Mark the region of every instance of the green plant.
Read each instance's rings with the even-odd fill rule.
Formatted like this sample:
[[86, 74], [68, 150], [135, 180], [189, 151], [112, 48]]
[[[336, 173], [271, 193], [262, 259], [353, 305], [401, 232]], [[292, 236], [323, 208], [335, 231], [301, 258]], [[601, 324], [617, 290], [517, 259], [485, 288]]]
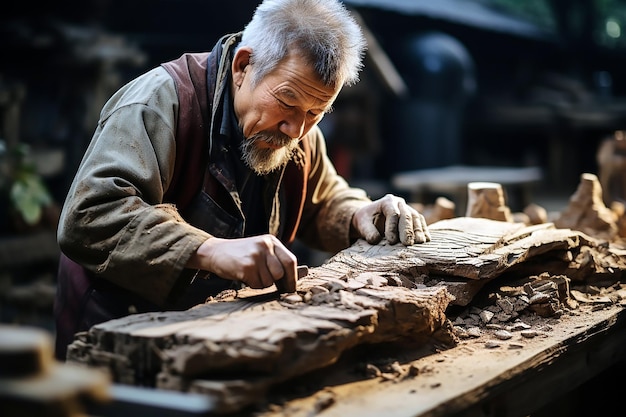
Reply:
[[53, 201], [52, 196], [37, 171], [31, 157], [31, 151], [29, 145], [21, 143], [9, 150], [4, 141], [0, 140], [0, 156], [1, 172], [0, 191], [8, 196], [11, 208], [18, 214], [27, 225], [33, 226], [40, 222], [44, 207], [49, 206]]

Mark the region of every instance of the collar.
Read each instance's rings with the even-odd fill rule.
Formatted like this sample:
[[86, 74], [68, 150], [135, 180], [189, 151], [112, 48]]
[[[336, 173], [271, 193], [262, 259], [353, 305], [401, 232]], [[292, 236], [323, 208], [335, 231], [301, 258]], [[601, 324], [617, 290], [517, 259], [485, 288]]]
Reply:
[[[226, 35], [219, 40], [209, 56], [209, 63], [207, 66], [207, 84], [209, 101], [211, 110], [210, 121], [210, 126], [216, 126], [217, 120], [220, 120], [220, 129], [229, 124], [224, 122], [224, 116], [227, 112], [226, 106], [220, 106], [220, 104], [226, 102], [231, 103], [229, 90], [231, 75], [230, 67], [235, 48], [239, 43], [241, 39], [241, 32], [233, 34]], [[210, 127], [209, 134], [209, 154], [212, 154], [214, 143], [213, 133], [217, 131]], [[227, 95], [228, 100], [222, 100], [223, 95]], [[218, 133], [222, 134], [221, 129]], [[222, 109], [221, 114], [219, 109]]]

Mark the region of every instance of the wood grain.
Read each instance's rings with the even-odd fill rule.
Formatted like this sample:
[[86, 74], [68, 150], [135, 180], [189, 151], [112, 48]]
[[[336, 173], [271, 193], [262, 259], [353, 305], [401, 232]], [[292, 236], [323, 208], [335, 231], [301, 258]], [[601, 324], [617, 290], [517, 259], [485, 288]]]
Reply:
[[621, 275], [626, 268], [620, 253], [580, 232], [557, 228], [548, 223], [534, 226], [477, 218], [460, 217], [437, 222], [430, 226], [432, 241], [408, 247], [384, 244], [372, 245], [360, 240], [319, 267], [309, 269], [309, 275], [299, 281], [296, 294], [280, 295], [272, 289], [261, 291], [246, 289], [219, 297], [186, 311], [139, 314], [100, 324], [79, 335], [69, 348], [68, 360], [111, 369], [116, 382], [134, 385], [144, 385], [181, 391], [200, 392], [215, 397], [219, 412], [230, 412], [260, 401], [269, 388], [276, 384], [335, 363], [346, 352], [359, 345], [409, 341], [419, 344], [435, 339], [455, 344], [445, 312], [452, 305], [467, 305], [486, 283], [505, 274], [530, 274], [548, 270], [580, 279]]

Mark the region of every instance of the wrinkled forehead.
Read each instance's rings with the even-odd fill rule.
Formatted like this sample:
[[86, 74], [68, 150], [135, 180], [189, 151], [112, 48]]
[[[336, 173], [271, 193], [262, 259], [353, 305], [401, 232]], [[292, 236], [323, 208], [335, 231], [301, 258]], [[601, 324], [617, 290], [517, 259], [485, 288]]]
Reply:
[[337, 83], [326, 83], [320, 74], [317, 67], [314, 63], [295, 52], [286, 54], [284, 58], [279, 61], [272, 71], [268, 75], [286, 78], [308, 90], [314, 90], [319, 92], [320, 97], [325, 97], [324, 100], [329, 100], [336, 96], [338, 92], [341, 88], [341, 84]]

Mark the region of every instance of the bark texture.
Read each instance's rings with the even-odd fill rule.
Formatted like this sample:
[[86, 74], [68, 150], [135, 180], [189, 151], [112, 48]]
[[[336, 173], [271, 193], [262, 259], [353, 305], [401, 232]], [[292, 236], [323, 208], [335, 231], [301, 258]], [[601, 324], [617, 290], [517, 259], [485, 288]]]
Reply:
[[457, 340], [445, 312], [451, 305], [466, 306], [486, 283], [502, 275], [528, 276], [548, 271], [555, 275], [562, 274], [573, 280], [619, 279], [626, 268], [621, 252], [578, 231], [556, 228], [551, 223], [529, 226], [523, 224], [479, 218], [459, 217], [436, 222], [430, 226], [433, 241], [408, 247], [383, 244], [372, 246], [361, 240], [318, 267], [309, 269], [309, 275], [299, 280], [296, 294], [280, 295], [276, 292], [245, 290], [223, 294], [208, 302], [186, 311], [138, 314], [100, 324], [77, 336], [68, 351], [68, 361], [109, 368], [118, 383], [152, 386], [180, 391], [205, 393], [215, 398], [218, 412], [231, 412], [261, 401], [268, 390], [276, 384], [334, 363], [342, 355], [357, 345], [410, 341], [419, 343], [435, 339], [453, 346]]

